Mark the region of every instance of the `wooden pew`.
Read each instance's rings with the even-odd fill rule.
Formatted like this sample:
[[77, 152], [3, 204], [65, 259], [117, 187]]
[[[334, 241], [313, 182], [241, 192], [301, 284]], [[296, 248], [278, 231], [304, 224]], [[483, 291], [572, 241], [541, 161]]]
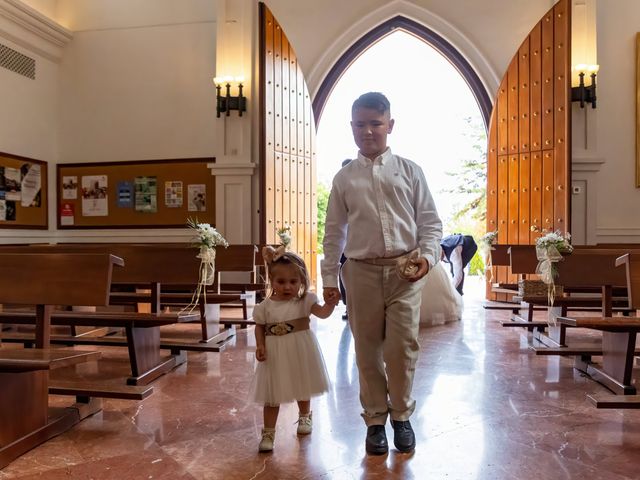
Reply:
[[[131, 370], [131, 377], [127, 378], [127, 385], [145, 385], [178, 366], [186, 362], [185, 351], [193, 348], [188, 344], [181, 345], [177, 343], [161, 344], [159, 327], [178, 323], [182, 321], [195, 321], [199, 315], [153, 314], [128, 312], [53, 312], [51, 316], [51, 325], [64, 326], [100, 326], [125, 328], [126, 337], [50, 336], [50, 343], [66, 345], [81, 345], [124, 346], [128, 347]], [[14, 324], [33, 325], [35, 316], [30, 312], [0, 311], [0, 320]], [[34, 337], [21, 333], [15, 334], [2, 333], [0, 337], [4, 342], [22, 343], [29, 347], [34, 341]], [[161, 348], [171, 349], [171, 356], [161, 356]]]
[[[640, 317], [613, 317], [604, 315], [597, 317], [580, 317], [574, 318], [562, 317], [558, 318], [558, 323], [573, 327], [588, 328], [602, 331], [602, 361], [600, 365], [593, 363], [589, 359], [576, 358], [575, 368], [587, 374], [613, 391], [616, 395], [593, 395], [588, 397], [599, 408], [640, 408], [640, 396], [636, 394], [636, 388], [632, 381], [632, 377], [637, 333], [640, 329]], [[640, 253], [635, 252], [624, 255], [616, 260], [616, 265], [623, 269], [626, 277], [630, 306], [636, 310], [640, 309]], [[621, 399], [619, 395], [626, 396]]]
[[[555, 283], [564, 286], [569, 295], [561, 297], [554, 301], [554, 306], [560, 307], [562, 316], [566, 316], [569, 309], [582, 309], [591, 307], [599, 310], [604, 317], [613, 316], [614, 306], [616, 311], [625, 314], [630, 313], [626, 277], [623, 270], [616, 267], [615, 262], [623, 251], [612, 249], [595, 249], [579, 248], [557, 265], [558, 276]], [[538, 340], [549, 347], [566, 347], [566, 325], [549, 325], [548, 335], [541, 333], [535, 334]], [[529, 298], [532, 303], [547, 304], [548, 298], [541, 298], [536, 300]], [[536, 349], [536, 352], [544, 353], [543, 349]], [[585, 295], [576, 295], [583, 292]]]
[[[170, 314], [158, 313], [144, 314], [133, 312], [53, 312], [50, 317], [53, 325], [121, 327], [125, 329], [126, 338], [64, 337], [47, 338], [51, 342], [67, 345], [79, 344], [106, 345], [122, 345], [128, 347], [132, 375], [127, 380], [128, 385], [145, 385], [186, 361], [185, 351], [191, 349], [202, 349], [185, 343], [173, 342], [162, 344], [160, 340], [160, 326], [186, 322], [199, 321], [200, 314]], [[161, 278], [165, 271], [171, 271], [177, 257], [186, 261], [187, 256], [181, 257], [172, 250], [156, 248], [133, 248], [129, 245], [123, 245], [116, 248], [107, 248], [93, 245], [78, 250], [86, 252], [95, 252], [116, 251], [127, 256], [131, 264], [128, 268], [123, 268], [113, 272], [113, 281], [132, 283], [148, 282], [150, 278]], [[0, 322], [17, 324], [37, 324], [37, 317], [33, 312], [0, 311]], [[66, 246], [34, 246], [16, 250], [19, 256], [21, 251], [56, 252], [78, 252], [74, 248]], [[35, 341], [32, 337], [21, 334], [1, 333], [4, 341], [19, 342], [28, 345]], [[171, 355], [167, 357], [161, 356], [161, 346], [171, 350]], [[174, 254], [163, 264], [160, 259], [169, 257], [169, 253]], [[0, 249], [3, 253], [12, 249]]]
[[[63, 409], [48, 409], [49, 370], [97, 359], [100, 354], [95, 352], [49, 349], [49, 329], [53, 305], [107, 305], [113, 265], [122, 265], [122, 260], [107, 254], [76, 255], [58, 254], [0, 254], [0, 303], [6, 303], [35, 306], [36, 312], [36, 349], [0, 349], [0, 469], [33, 447], [67, 430], [84, 418], [100, 410], [101, 405], [98, 399], [85, 397], [71, 407]], [[65, 394], [76, 395], [77, 391], [70, 387]]]
[[[565, 256], [563, 261], [557, 263], [559, 275], [555, 283], [564, 287], [564, 295], [555, 297], [553, 306], [561, 310], [560, 316], [565, 316], [569, 310], [580, 311], [599, 310], [606, 307], [606, 301], [612, 301], [609, 307], [623, 313], [628, 313], [625, 282], [620, 272], [615, 270], [614, 262], [617, 257], [625, 253], [625, 250], [581, 247], [576, 248], [572, 254]], [[535, 251], [535, 246], [512, 246], [510, 250], [512, 273], [523, 275], [530, 275], [535, 272], [538, 262]], [[535, 306], [546, 308], [550, 307], [547, 295], [538, 296], [526, 295], [516, 297], [528, 306], [527, 319], [514, 315], [512, 322], [503, 322], [503, 326], [520, 326], [535, 327], [538, 332], [542, 332], [547, 322], [533, 321], [533, 311]], [[556, 332], [559, 336], [554, 340], [555, 346], [564, 345], [564, 327]], [[612, 286], [608, 297], [600, 293], [604, 285]], [[535, 333], [543, 340], [547, 337], [539, 333]], [[617, 297], [610, 297], [615, 292]]]
[[[509, 310], [514, 314], [520, 314], [520, 309], [524, 306], [519, 302], [513, 302], [513, 297], [518, 295], [518, 283], [493, 282], [490, 287], [492, 292], [505, 294], [513, 296], [511, 302], [504, 304], [491, 303], [483, 305], [484, 309], [497, 310]], [[490, 252], [492, 267], [506, 267], [510, 268], [511, 264], [510, 248], [513, 246], [509, 244], [494, 244]], [[542, 310], [540, 307], [534, 310]]]
[[[109, 304], [136, 306], [141, 303], [148, 303], [152, 313], [159, 313], [165, 305], [180, 305], [184, 306], [190, 302], [198, 280], [200, 263], [195, 249], [185, 244], [65, 244], [63, 245], [38, 245], [22, 247], [0, 248], [0, 251], [10, 251], [22, 252], [26, 247], [30, 251], [55, 252], [103, 252], [112, 253], [125, 260], [126, 267], [114, 274]], [[213, 350], [219, 350], [234, 333], [233, 329], [219, 333], [218, 317], [207, 314], [203, 295], [195, 309], [200, 315], [192, 320], [199, 321], [201, 328], [201, 341], [217, 346]], [[231, 246], [227, 249], [219, 249], [216, 264], [218, 272], [234, 268], [253, 269], [253, 245]], [[218, 294], [210, 289], [218, 287], [215, 285], [207, 290], [206, 300], [210, 304], [215, 304], [242, 300], [242, 294]]]

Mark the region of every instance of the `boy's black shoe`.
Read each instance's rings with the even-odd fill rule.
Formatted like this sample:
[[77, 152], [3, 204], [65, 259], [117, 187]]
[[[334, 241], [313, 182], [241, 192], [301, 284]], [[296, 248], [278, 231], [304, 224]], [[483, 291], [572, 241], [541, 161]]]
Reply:
[[408, 453], [414, 450], [416, 445], [415, 436], [413, 430], [409, 421], [397, 421], [391, 420], [391, 424], [394, 430], [394, 445], [401, 453]]
[[366, 451], [368, 454], [381, 455], [388, 452], [388, 444], [384, 425], [373, 425], [368, 427], [366, 441]]

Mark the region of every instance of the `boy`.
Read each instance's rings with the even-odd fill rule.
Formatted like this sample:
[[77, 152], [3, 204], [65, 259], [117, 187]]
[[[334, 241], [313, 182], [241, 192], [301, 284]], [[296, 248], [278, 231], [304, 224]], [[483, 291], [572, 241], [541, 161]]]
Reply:
[[[391, 133], [394, 125], [388, 100], [382, 93], [372, 92], [361, 96], [353, 103], [351, 125], [355, 143], [359, 149], [358, 158], [340, 170], [334, 179], [327, 211], [322, 268], [325, 301], [334, 303], [339, 299], [338, 274], [340, 254], [343, 250], [347, 259], [342, 271], [346, 289], [349, 293], [348, 316], [353, 335], [360, 383], [360, 396], [367, 433], [365, 445], [368, 454], [383, 454], [388, 452], [385, 424], [389, 414], [394, 432], [394, 444], [400, 452], [412, 452], [415, 447], [415, 437], [409, 419], [415, 408], [415, 402], [411, 397], [412, 383], [419, 346], [417, 342], [422, 279], [440, 258], [439, 244], [442, 234], [442, 226], [421, 168], [414, 163], [391, 153], [387, 145], [387, 135]], [[410, 265], [410, 269], [398, 268], [399, 262]]]

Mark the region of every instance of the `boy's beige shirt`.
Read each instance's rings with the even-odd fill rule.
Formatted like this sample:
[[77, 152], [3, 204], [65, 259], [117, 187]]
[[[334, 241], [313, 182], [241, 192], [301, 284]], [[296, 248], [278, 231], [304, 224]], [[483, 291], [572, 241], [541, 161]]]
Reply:
[[338, 287], [339, 256], [344, 251], [345, 257], [357, 259], [393, 257], [420, 247], [422, 256], [426, 258], [431, 269], [439, 260], [442, 225], [422, 170], [416, 163], [393, 154], [389, 148], [373, 161], [359, 154], [357, 160], [351, 162], [340, 170], [334, 178], [328, 204], [323, 245], [325, 257], [321, 264], [321, 268], [324, 287]]

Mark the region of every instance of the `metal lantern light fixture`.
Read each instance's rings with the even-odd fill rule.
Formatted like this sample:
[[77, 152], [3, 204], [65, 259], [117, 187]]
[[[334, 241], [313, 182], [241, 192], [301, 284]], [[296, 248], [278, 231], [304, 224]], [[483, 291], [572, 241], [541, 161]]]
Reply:
[[[243, 87], [244, 77], [240, 77], [225, 76], [223, 77], [215, 77], [213, 80], [216, 87], [216, 111], [218, 119], [224, 111], [228, 117], [231, 110], [237, 110], [240, 117], [246, 110], [246, 98], [243, 94]], [[237, 83], [238, 96], [232, 96], [231, 91], [232, 83]], [[225, 94], [221, 94], [223, 83], [225, 87]]]
[[[575, 66], [574, 69], [578, 72], [579, 80], [579, 85], [571, 88], [571, 100], [574, 102], [579, 102], [582, 109], [585, 105], [585, 103], [590, 103], [594, 110], [596, 107], [596, 78], [599, 67], [598, 65], [591, 65], [581, 64]], [[584, 81], [585, 73], [589, 73], [591, 78], [591, 84], [587, 86]]]

